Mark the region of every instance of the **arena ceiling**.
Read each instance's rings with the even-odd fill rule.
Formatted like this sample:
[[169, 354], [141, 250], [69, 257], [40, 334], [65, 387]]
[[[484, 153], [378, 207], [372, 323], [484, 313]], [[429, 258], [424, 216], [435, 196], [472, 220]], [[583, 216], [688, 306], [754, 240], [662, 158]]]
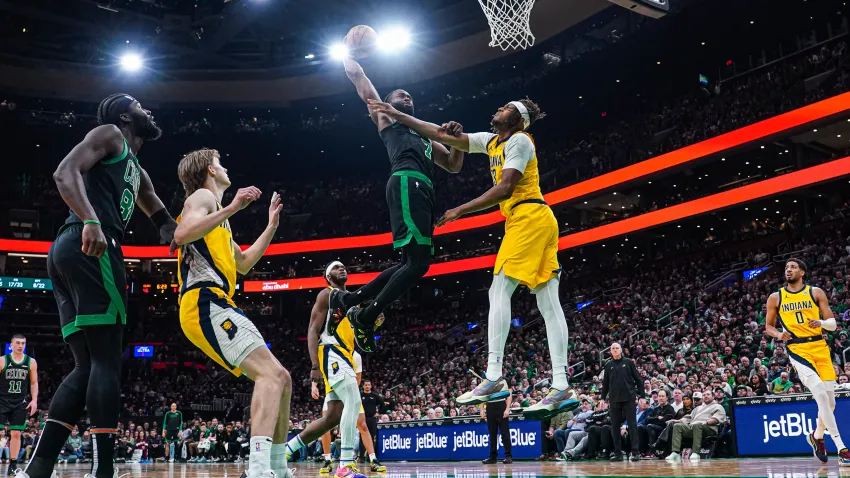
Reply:
[[341, 39], [349, 27], [360, 23], [375, 26], [404, 23], [416, 32], [417, 43], [430, 47], [487, 30], [487, 22], [477, 0], [116, 0], [0, 0], [0, 54], [8, 60], [56, 62], [78, 65], [107, 67], [115, 62], [115, 55], [127, 50], [140, 50], [153, 62], [152, 67], [163, 70], [203, 69], [208, 70], [293, 69], [294, 74], [310, 64], [305, 55], [323, 53], [330, 41]]

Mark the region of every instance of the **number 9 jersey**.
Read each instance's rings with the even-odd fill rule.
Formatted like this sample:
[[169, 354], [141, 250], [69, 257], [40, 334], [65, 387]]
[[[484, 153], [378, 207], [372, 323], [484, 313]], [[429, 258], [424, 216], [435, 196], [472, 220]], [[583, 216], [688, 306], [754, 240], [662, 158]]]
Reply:
[[814, 372], [824, 381], [836, 380], [829, 347], [822, 336], [822, 327], [813, 328], [809, 324], [809, 320], [821, 320], [820, 310], [813, 296], [812, 286], [806, 285], [800, 291], [792, 292], [784, 287], [779, 290], [778, 318], [780, 324], [792, 337], [787, 343], [789, 357], [800, 375]]

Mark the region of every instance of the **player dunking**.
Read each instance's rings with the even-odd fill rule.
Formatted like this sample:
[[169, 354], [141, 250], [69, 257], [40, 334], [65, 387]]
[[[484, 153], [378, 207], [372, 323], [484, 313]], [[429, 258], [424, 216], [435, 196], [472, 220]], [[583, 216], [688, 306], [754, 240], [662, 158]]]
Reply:
[[179, 247], [178, 256], [178, 279], [181, 291], [179, 300], [181, 327], [189, 340], [211, 358], [237, 377], [244, 374], [255, 382], [251, 403], [250, 463], [247, 473], [248, 478], [271, 478], [289, 476], [284, 450], [288, 431], [291, 391], [291, 376], [268, 348], [261, 334], [232, 299], [235, 292], [237, 272], [245, 275], [259, 261], [273, 238], [279, 223], [281, 200], [277, 193], [273, 194], [268, 213], [268, 225], [252, 246], [243, 251], [233, 240], [229, 222], [230, 217], [260, 198], [261, 192], [256, 187], [240, 188], [228, 206], [222, 206], [221, 201], [224, 193], [231, 183], [216, 150], [204, 149], [188, 153], [179, 163], [178, 175], [187, 195], [174, 238]]
[[[827, 298], [822, 289], [804, 284], [804, 278], [807, 273], [807, 265], [801, 260], [792, 257], [786, 262], [785, 269], [786, 285], [777, 292], [772, 293], [768, 298], [765, 331], [767, 335], [787, 342], [788, 355], [803, 385], [809, 389], [818, 407], [817, 427], [807, 438], [815, 457], [825, 464], [828, 459], [824, 438], [825, 430], [829, 431], [830, 435], [838, 450], [839, 466], [850, 466], [850, 451], [846, 448], [840, 435], [834, 413], [835, 405], [835, 383], [836, 377], [829, 348], [822, 335], [822, 330], [835, 331], [837, 324]], [[784, 332], [776, 329], [777, 319]]]
[[[390, 116], [381, 112], [370, 110], [370, 115], [388, 152], [391, 165], [391, 175], [386, 187], [386, 198], [390, 213], [390, 219], [394, 248], [402, 250], [402, 262], [384, 271], [372, 281], [346, 297], [345, 305], [351, 307], [373, 297], [373, 301], [365, 308], [353, 307], [346, 314], [354, 328], [357, 345], [365, 352], [372, 352], [375, 348], [374, 330], [377, 317], [390, 304], [411, 288], [427, 273], [432, 261], [435, 195], [433, 187], [434, 163], [452, 173], [458, 171], [453, 165], [460, 160], [457, 153], [451, 156], [444, 146], [421, 136], [413, 130], [395, 122]], [[346, 73], [356, 87], [357, 93], [364, 102], [381, 100], [378, 93], [358, 62], [347, 58], [344, 63]], [[414, 111], [413, 100], [409, 93], [403, 90], [393, 90], [385, 100], [411, 116]], [[333, 335], [339, 319], [331, 321], [329, 331]]]
[[[24, 353], [26, 343], [26, 339], [23, 335], [17, 334], [12, 337], [11, 342], [12, 353], [0, 357], [0, 427], [8, 421], [10, 428], [10, 451], [8, 475], [14, 475], [17, 468], [17, 459], [21, 444], [21, 433], [26, 427], [27, 417], [34, 415], [37, 409], [38, 393], [37, 364], [35, 360]], [[30, 394], [32, 399], [27, 403], [26, 398]]]
[[93, 454], [91, 474], [99, 478], [110, 478], [117, 473], [113, 466], [115, 435], [121, 403], [120, 394], [122, 338], [126, 317], [126, 278], [121, 245], [124, 232], [137, 204], [159, 229], [160, 239], [171, 243], [176, 224], [156, 194], [150, 179], [136, 156], [144, 142], [158, 139], [161, 133], [150, 112], [142, 108], [137, 100], [127, 94], [115, 94], [100, 102], [97, 115], [99, 124], [62, 161], [53, 175], [61, 196], [72, 211], [49, 250], [47, 261], [48, 274], [53, 283], [63, 337], [73, 353], [75, 366], [58, 388], [51, 401], [44, 431], [25, 471], [18, 473], [18, 477], [46, 478], [50, 476], [59, 453], [75, 424], [86, 409], [91, 423]]
[[[297, 436], [288, 442], [287, 451], [290, 455], [320, 437], [339, 424], [342, 437], [340, 462], [335, 477], [363, 477], [358, 473], [354, 463], [354, 444], [358, 427], [358, 417], [362, 408], [359, 386], [360, 373], [355, 359], [355, 349], [354, 331], [345, 314], [344, 298], [350, 293], [346, 292], [347, 271], [342, 263], [334, 261], [325, 269], [325, 278], [329, 286], [318, 294], [312, 310], [308, 333], [308, 349], [312, 365], [311, 378], [314, 384], [324, 380], [326, 392], [326, 407], [321, 418], [312, 422]], [[387, 470], [376, 460], [373, 449], [370, 453], [371, 469], [378, 472]], [[326, 461], [320, 473], [329, 472], [330, 465], [326, 449]], [[329, 324], [336, 321], [337, 328], [331, 333]], [[313, 398], [318, 398], [318, 390], [314, 388]]]
[[554, 215], [544, 200], [539, 185], [538, 163], [532, 138], [526, 131], [532, 123], [544, 116], [533, 101], [525, 99], [512, 102], [498, 109], [491, 122], [494, 133], [461, 134], [458, 123], [451, 122], [442, 127], [421, 121], [386, 103], [370, 102], [371, 112], [386, 115], [423, 136], [463, 151], [488, 154], [493, 187], [479, 197], [445, 213], [437, 222], [438, 226], [457, 219], [462, 216], [498, 205], [506, 220], [504, 237], [497, 256], [493, 282], [489, 291], [490, 307], [488, 322], [489, 355], [486, 376], [473, 391], [465, 393], [456, 400], [460, 404], [475, 404], [502, 399], [510, 393], [508, 385], [502, 375], [502, 362], [505, 345], [510, 328], [510, 298], [519, 284], [526, 285], [537, 297], [538, 308], [545, 321], [553, 369], [552, 389], [543, 400], [523, 411], [530, 418], [543, 419], [563, 411], [572, 410], [580, 406], [575, 394], [569, 387], [566, 374], [567, 364], [568, 330], [558, 293], [560, 268], [557, 258], [558, 242], [558, 226]]

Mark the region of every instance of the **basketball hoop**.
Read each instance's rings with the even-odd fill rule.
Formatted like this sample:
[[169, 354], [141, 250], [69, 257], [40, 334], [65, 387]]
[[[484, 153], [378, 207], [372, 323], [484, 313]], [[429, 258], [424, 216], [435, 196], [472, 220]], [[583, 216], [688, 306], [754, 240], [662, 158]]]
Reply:
[[491, 38], [490, 47], [500, 46], [504, 51], [510, 48], [516, 49], [520, 48], [525, 49], [534, 45], [535, 38], [530, 29], [530, 14], [536, 0], [478, 0], [487, 17], [491, 32]]

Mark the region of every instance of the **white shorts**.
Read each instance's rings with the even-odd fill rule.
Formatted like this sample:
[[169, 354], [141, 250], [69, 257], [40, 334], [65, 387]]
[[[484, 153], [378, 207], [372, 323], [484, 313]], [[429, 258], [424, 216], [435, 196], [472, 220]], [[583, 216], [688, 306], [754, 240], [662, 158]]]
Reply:
[[[330, 392], [332, 393], [325, 396], [324, 403], [323, 402], [322, 412], [326, 412], [328, 409], [328, 403], [331, 399], [329, 398], [331, 394], [332, 394], [337, 395], [333, 392]], [[362, 402], [360, 406], [359, 414], [365, 414], [365, 411], [363, 407]], [[334, 400], [338, 400], [338, 398], [334, 398]]]
[[319, 357], [321, 370], [324, 375], [325, 379], [326, 390], [332, 389], [341, 381], [346, 378], [352, 378], [356, 388], [356, 373], [350, 360], [341, 356], [329, 346], [320, 345], [321, 356]]

